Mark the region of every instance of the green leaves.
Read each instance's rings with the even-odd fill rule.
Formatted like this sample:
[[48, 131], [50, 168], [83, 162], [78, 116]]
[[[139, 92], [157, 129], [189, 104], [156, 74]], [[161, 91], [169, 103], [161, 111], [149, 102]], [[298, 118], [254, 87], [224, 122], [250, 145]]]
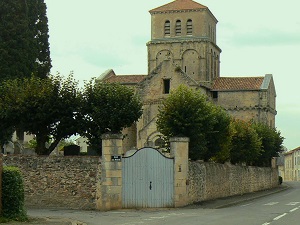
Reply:
[[33, 76], [29, 78], [8, 80], [4, 81], [0, 84], [0, 119], [4, 120], [11, 126], [20, 128], [29, 133], [37, 135], [37, 146], [36, 150], [38, 154], [48, 154], [54, 149], [54, 145], [46, 149], [45, 144], [52, 136], [57, 142], [62, 138], [66, 138], [78, 132], [79, 120], [76, 119], [82, 103], [81, 93], [78, 87], [78, 82], [75, 81], [71, 73], [66, 80], [59, 75], [53, 76], [43, 79]]
[[[208, 160], [210, 156], [208, 145], [213, 139], [212, 134], [214, 133], [218, 123], [223, 117], [222, 115], [216, 107], [206, 100], [206, 97], [198, 91], [190, 89], [187, 87], [182, 85], [177, 90], [173, 91], [165, 101], [159, 111], [157, 123], [158, 130], [164, 135], [168, 137], [177, 136], [185, 136], [190, 138], [190, 146], [189, 157], [192, 159], [203, 159]], [[223, 130], [218, 131], [222, 134]]]
[[43, 0], [26, 0], [28, 1], [19, 0], [11, 1], [7, 0], [0, 0], [0, 73], [1, 75], [0, 80], [28, 77], [34, 75], [38, 77], [45, 78], [49, 74], [51, 67], [51, 63], [48, 38], [48, 22], [46, 14], [46, 6]]
[[85, 84], [84, 98], [83, 113], [85, 118], [87, 130], [85, 136], [87, 136], [91, 142], [98, 143], [99, 145], [99, 140], [101, 140], [101, 135], [108, 132], [113, 133], [120, 133], [124, 128], [129, 127], [135, 122], [139, 119], [142, 114], [142, 104], [139, 98], [135, 95], [133, 90], [129, 88], [116, 83], [97, 83], [93, 80], [89, 81], [91, 82]]
[[253, 128], [251, 122], [247, 122], [240, 120], [232, 120], [232, 125], [231, 123], [232, 129], [232, 142], [230, 154], [230, 159], [233, 164], [240, 164], [245, 163], [248, 165], [254, 165], [254, 162], [258, 159], [261, 154], [262, 150], [261, 145], [261, 139], [254, 129]]
[[255, 164], [259, 166], [271, 166], [271, 158], [280, 156], [279, 155], [279, 153], [283, 151], [283, 142], [284, 138], [280, 135], [282, 134], [274, 128], [268, 127], [267, 125], [259, 123], [253, 123], [252, 126], [261, 139], [262, 145], [262, 150], [261, 154], [257, 160], [256, 160]]
[[22, 177], [21, 173], [18, 168], [14, 167], [3, 167], [2, 178], [2, 215], [7, 218], [22, 221], [26, 220], [27, 216], [24, 207], [24, 186]]
[[194, 160], [201, 159], [205, 161], [213, 161], [223, 163], [230, 160], [233, 164], [242, 164], [262, 166], [270, 166], [271, 158], [278, 155], [282, 148], [283, 137], [280, 136], [280, 132], [263, 124], [248, 122], [231, 118], [224, 110], [217, 106], [206, 100], [206, 97], [199, 92], [191, 89], [185, 86], [180, 86], [177, 90], [173, 91], [165, 101], [159, 111], [157, 125], [159, 131], [168, 138], [175, 136], [185, 136], [190, 138], [189, 153], [189, 157]]

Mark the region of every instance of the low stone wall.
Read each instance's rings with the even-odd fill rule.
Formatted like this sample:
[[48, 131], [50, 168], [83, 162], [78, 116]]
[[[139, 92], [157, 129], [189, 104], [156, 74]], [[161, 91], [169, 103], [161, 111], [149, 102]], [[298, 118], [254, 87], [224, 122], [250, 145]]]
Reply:
[[[64, 157], [12, 155], [3, 156], [3, 163], [7, 166], [15, 166], [21, 169], [23, 175], [25, 188], [25, 203], [27, 207], [79, 209], [91, 209], [108, 210], [112, 208], [116, 208], [116, 203], [115, 198], [116, 194], [120, 195], [122, 190], [121, 186], [121, 181], [117, 182], [118, 188], [108, 185], [115, 185], [109, 180], [114, 180], [107, 174], [116, 174], [114, 173], [108, 173], [106, 169], [111, 167], [108, 165], [101, 163], [100, 158], [91, 156], [81, 157], [74, 156]], [[247, 193], [272, 188], [278, 186], [278, 173], [277, 169], [267, 168], [236, 166], [229, 164], [223, 164], [196, 162], [189, 162], [188, 176], [187, 179], [182, 178], [187, 186], [180, 186], [182, 192], [180, 196], [187, 190], [189, 195], [184, 199], [183, 206], [191, 203]], [[105, 183], [101, 175], [107, 176]], [[118, 207], [121, 207], [122, 202], [118, 202]], [[107, 157], [109, 161], [112, 157]], [[102, 168], [102, 164], [107, 166]]]
[[230, 164], [204, 163], [205, 162], [189, 162], [189, 178], [188, 176], [189, 184], [189, 203], [197, 202], [219, 198], [248, 193], [272, 188], [278, 186], [278, 173], [277, 169], [269, 168], [239, 166], [235, 166]]
[[97, 187], [101, 179], [101, 165], [99, 157], [77, 157], [72, 156], [68, 157], [29, 156], [19, 155], [8, 155], [3, 157], [3, 163], [7, 166], [16, 166], [21, 170], [24, 179], [25, 191], [25, 203], [27, 207], [59, 208], [76, 209], [96, 209]]

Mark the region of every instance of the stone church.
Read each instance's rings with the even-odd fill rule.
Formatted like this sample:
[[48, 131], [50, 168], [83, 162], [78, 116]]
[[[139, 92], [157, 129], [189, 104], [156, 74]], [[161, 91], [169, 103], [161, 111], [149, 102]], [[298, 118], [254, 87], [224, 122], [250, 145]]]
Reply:
[[272, 75], [268, 74], [264, 76], [250, 77], [224, 77], [220, 76], [220, 60], [221, 50], [217, 43], [216, 29], [218, 21], [208, 7], [191, 0], [176, 0], [169, 3], [149, 11], [151, 15], [151, 40], [147, 43], [148, 55], [148, 75], [116, 75], [112, 69], [105, 72], [98, 78], [98, 82], [117, 82], [130, 87], [133, 87], [140, 96], [143, 102], [143, 114], [137, 123], [124, 131], [125, 136], [123, 145], [126, 150], [133, 148], [141, 148], [145, 146], [158, 147], [162, 144], [162, 134], [157, 131], [156, 124], [158, 109], [162, 102], [172, 90], [183, 84], [191, 88], [199, 90], [217, 105], [221, 106], [233, 117], [245, 120], [253, 120], [265, 123], [272, 127], [275, 127], [276, 104], [275, 106], [276, 93]]

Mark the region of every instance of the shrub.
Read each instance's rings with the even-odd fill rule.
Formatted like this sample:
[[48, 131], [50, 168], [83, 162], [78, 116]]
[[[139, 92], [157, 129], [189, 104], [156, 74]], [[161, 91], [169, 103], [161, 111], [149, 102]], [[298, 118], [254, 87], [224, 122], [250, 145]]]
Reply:
[[27, 219], [26, 213], [24, 207], [24, 186], [22, 177], [21, 173], [19, 169], [15, 167], [3, 167], [2, 182], [2, 205], [3, 209], [2, 212], [2, 216], [10, 219], [23, 221]]

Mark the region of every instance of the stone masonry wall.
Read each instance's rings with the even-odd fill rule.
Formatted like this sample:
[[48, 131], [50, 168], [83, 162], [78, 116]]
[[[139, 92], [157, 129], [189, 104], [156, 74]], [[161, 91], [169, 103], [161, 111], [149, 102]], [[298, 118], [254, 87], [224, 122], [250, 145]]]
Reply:
[[229, 164], [206, 163], [200, 162], [189, 162], [189, 178], [188, 176], [189, 184], [189, 203], [197, 202], [219, 198], [248, 193], [272, 188], [278, 186], [278, 173], [277, 169], [256, 167], [236, 166]]
[[[21, 169], [23, 175], [25, 188], [25, 203], [27, 207], [52, 208], [81, 209], [100, 209], [97, 204], [99, 201], [99, 188], [102, 184], [101, 175], [101, 163], [99, 157], [58, 157], [36, 156], [9, 155], [3, 157], [3, 163], [7, 166], [15, 166]], [[188, 176], [186, 181], [188, 193], [186, 204], [230, 196], [243, 194], [271, 188], [278, 186], [278, 173], [277, 169], [256, 167], [236, 166], [229, 164], [206, 163], [200, 162], [189, 162], [189, 167]]]
[[59, 208], [76, 209], [96, 209], [96, 195], [97, 181], [100, 182], [101, 176], [101, 166], [99, 157], [59, 157], [37, 156], [11, 155], [3, 156], [3, 163], [7, 166], [17, 166], [22, 172], [25, 189], [25, 203], [27, 207]]

